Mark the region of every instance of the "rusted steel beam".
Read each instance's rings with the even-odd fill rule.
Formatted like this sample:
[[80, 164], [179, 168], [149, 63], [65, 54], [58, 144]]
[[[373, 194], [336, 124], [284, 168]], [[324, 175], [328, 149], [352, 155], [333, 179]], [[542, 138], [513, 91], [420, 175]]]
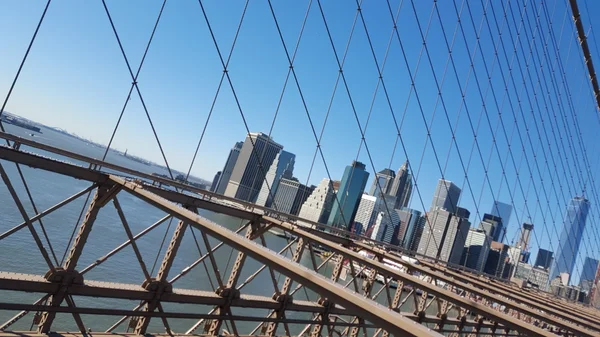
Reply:
[[[62, 306], [58, 307], [47, 305], [19, 304], [17, 303], [0, 303], [0, 307], [6, 308], [8, 310], [17, 310], [40, 311], [59, 313], [68, 313], [81, 314], [96, 315], [119, 316], [123, 315], [128, 316], [133, 316], [156, 317], [188, 319], [197, 319], [201, 318], [208, 319], [218, 318], [218, 314], [187, 313], [185, 312], [163, 312], [157, 311], [153, 312], [125, 310], [121, 309], [113, 309], [82, 307], [68, 307]], [[305, 319], [295, 319], [291, 318], [287, 319], [267, 318], [260, 316], [243, 316], [237, 315], [230, 318], [238, 321], [259, 322], [266, 321], [271, 322], [275, 321], [282, 322], [286, 322], [294, 324], [306, 324], [311, 322], [311, 320]], [[339, 321], [331, 325], [342, 326], [354, 325], [351, 323]], [[367, 327], [373, 327], [373, 324], [368, 324]]]
[[[78, 233], [74, 240], [67, 258], [62, 268], [55, 270], [50, 270], [45, 277], [48, 281], [59, 285], [55, 292], [51, 293], [49, 301], [51, 307], [59, 307], [68, 295], [68, 288], [73, 284], [82, 284], [83, 278], [75, 269], [94, 224], [98, 213], [102, 207], [117, 194], [121, 187], [117, 184], [106, 184], [98, 186], [82, 222], [79, 227]], [[45, 311], [42, 314], [38, 327], [38, 331], [42, 333], [46, 333], [50, 330], [56, 314], [54, 311]]]
[[384, 328], [394, 334], [410, 336], [441, 336], [425, 326], [418, 325], [398, 314], [372, 301], [347, 290], [340, 286], [331, 282], [315, 272], [276, 254], [272, 251], [240, 236], [227, 229], [178, 206], [144, 189], [140, 186], [115, 176], [110, 176], [113, 181], [122, 185], [125, 190], [170, 214], [183, 220], [189, 221], [190, 225], [198, 227], [203, 231], [219, 240], [223, 241], [239, 251], [243, 251], [256, 260], [269, 265], [274, 269], [287, 276], [294, 278], [297, 282], [305, 284], [309, 288], [318, 293], [333, 300], [346, 308], [362, 315], [366, 320]]
[[[434, 271], [441, 273], [465, 284], [470, 283], [477, 287], [493, 294], [505, 297], [517, 303], [521, 303], [546, 312], [566, 320], [572, 321], [588, 328], [600, 331], [600, 325], [590, 320], [595, 317], [588, 315], [582, 315], [576, 312], [571, 311], [565, 312], [566, 307], [560, 307], [549, 301], [540, 301], [533, 298], [528, 294], [522, 291], [518, 293], [513, 289], [509, 290], [506, 286], [497, 282], [492, 283], [486, 280], [482, 280], [481, 278], [463, 274], [448, 268], [430, 263], [431, 262], [420, 261], [421, 266], [425, 266]], [[391, 258], [394, 260], [400, 260], [396, 258]], [[422, 271], [417, 268], [416, 270]]]
[[[187, 223], [181, 219], [177, 225], [165, 253], [156, 277], [152, 279], [148, 276], [142, 287], [156, 294], [154, 298], [143, 305], [141, 312], [154, 312], [158, 307], [160, 303], [160, 297], [163, 292], [172, 292], [172, 286], [167, 282], [167, 278], [176, 256], [178, 250], [180, 246], [187, 228]], [[134, 333], [142, 335], [146, 333], [146, 330], [150, 322], [150, 317], [144, 316], [134, 318], [137, 320], [135, 326]], [[128, 238], [133, 242], [133, 237]]]
[[[552, 336], [553, 334], [545, 330], [533, 326], [525, 322], [465, 298], [408, 274], [399, 272], [371, 259], [366, 258], [353, 251], [334, 244], [316, 235], [304, 231], [302, 227], [282, 222], [276, 219], [263, 216], [263, 220], [275, 223], [276, 227], [287, 230], [292, 234], [328, 247], [331, 251], [341, 254], [350, 259], [375, 269], [385, 277], [390, 277], [402, 281], [406, 284], [411, 284], [433, 295], [459, 305], [470, 310], [525, 334], [532, 336]], [[492, 298], [497, 302], [524, 312], [539, 319], [559, 326], [564, 329], [575, 332], [582, 336], [592, 337], [598, 334], [566, 321], [556, 320], [549, 316], [526, 307], [503, 299], [480, 290], [473, 289], [469, 291], [484, 297]], [[457, 281], [429, 269], [410, 264], [410, 269], [422, 271], [424, 275], [429, 275], [449, 284], [463, 286]], [[356, 242], [356, 246], [382, 254], [386, 252], [376, 248]], [[404, 265], [408, 264], [399, 258], [388, 255], [385, 257]]]

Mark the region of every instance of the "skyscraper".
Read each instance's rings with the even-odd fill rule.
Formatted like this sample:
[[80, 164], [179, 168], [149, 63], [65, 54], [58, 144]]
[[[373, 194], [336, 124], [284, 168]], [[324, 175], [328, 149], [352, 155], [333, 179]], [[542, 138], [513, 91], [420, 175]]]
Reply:
[[350, 230], [354, 220], [360, 200], [367, 182], [369, 174], [365, 169], [365, 164], [353, 160], [352, 164], [346, 167], [340, 186], [333, 204], [331, 213], [328, 221], [328, 225], [341, 228], [345, 228]]
[[457, 208], [457, 214], [453, 214], [443, 209], [437, 209], [427, 214], [427, 218], [423, 232], [423, 235], [418, 247], [417, 253], [447, 262], [458, 264], [461, 256], [470, 225], [468, 218], [470, 215], [469, 211], [463, 208]]
[[[501, 218], [502, 220], [503, 227], [502, 229], [502, 233], [508, 227], [512, 212], [512, 205], [497, 201], [495, 201], [492, 207], [490, 214]], [[501, 240], [497, 240], [495, 241], [499, 241]]]
[[216, 188], [222, 173], [222, 171], [218, 171], [215, 175], [211, 184], [210, 189], [211, 192], [215, 192]]
[[379, 171], [376, 175], [371, 188], [369, 194], [378, 198], [380, 198], [384, 194], [389, 194], [393, 184], [394, 179], [396, 175], [394, 171], [386, 168], [386, 169]]
[[547, 270], [549, 270], [552, 264], [553, 260], [553, 252], [545, 249], [540, 248], [538, 251], [538, 255], [537, 255], [534, 267], [538, 267]]
[[306, 185], [302, 184], [295, 178], [288, 179], [286, 178], [281, 178], [277, 190], [273, 199], [273, 207], [277, 209], [278, 211], [290, 214], [297, 215], [302, 205], [313, 191], [314, 187], [307, 187]]
[[434, 211], [437, 209], [442, 209], [446, 210], [451, 213], [456, 213], [458, 201], [461, 193], [461, 189], [456, 186], [455, 184], [448, 180], [440, 179], [438, 182], [434, 195], [431, 206], [430, 211]]
[[501, 242], [503, 238], [503, 227], [502, 220], [500, 217], [485, 213], [482, 220], [480, 223], [479, 228], [485, 231], [494, 241]]
[[410, 197], [412, 190], [412, 176], [409, 170], [408, 165], [408, 159], [399, 169], [393, 180], [393, 181], [387, 194], [396, 197], [395, 209], [400, 209], [403, 207], [407, 207], [409, 202]]
[[468, 268], [479, 271], [483, 271], [490, 249], [492, 240], [490, 236], [488, 236], [486, 232], [480, 229], [471, 228], [468, 233], [461, 258], [460, 264]]
[[276, 193], [280, 178], [292, 179], [293, 175], [293, 171], [295, 162], [295, 155], [282, 149], [276, 156], [267, 173], [257, 198], [256, 205], [262, 206], [271, 207], [273, 197]]
[[575, 263], [583, 235], [587, 216], [590, 206], [589, 201], [582, 197], [574, 197], [569, 203], [565, 216], [563, 230], [559, 240], [559, 244], [556, 253], [554, 262], [550, 274], [550, 279], [552, 280], [561, 273], [567, 273], [572, 277]]
[[408, 250], [411, 248], [411, 243], [414, 239], [416, 235], [417, 229], [422, 222], [423, 218], [420, 211], [408, 208], [401, 208], [398, 213], [400, 218], [400, 222], [398, 230], [396, 234], [392, 240], [391, 244], [398, 245]]
[[324, 178], [313, 191], [301, 207], [299, 214], [300, 218], [320, 223], [326, 223], [329, 217], [334, 197], [333, 185], [330, 179]]
[[354, 221], [356, 225], [359, 224], [363, 230], [367, 230], [371, 226], [373, 226], [378, 213], [376, 209], [377, 208], [378, 198], [374, 196], [366, 194], [363, 194], [361, 197]]
[[264, 182], [265, 177], [276, 156], [283, 148], [283, 146], [275, 142], [268, 136], [262, 133], [249, 133], [244, 142], [225, 191], [226, 196], [231, 197], [250, 202], [256, 202], [261, 187]]
[[586, 257], [583, 267], [580, 279], [580, 282], [588, 281], [593, 282], [596, 276], [596, 273], [599, 265], [599, 261], [595, 259], [588, 257]]
[[230, 151], [227, 159], [216, 187], [214, 192], [220, 194], [224, 194], [230, 179], [234, 168], [237, 162], [238, 157], [244, 143], [242, 142], [237, 142]]

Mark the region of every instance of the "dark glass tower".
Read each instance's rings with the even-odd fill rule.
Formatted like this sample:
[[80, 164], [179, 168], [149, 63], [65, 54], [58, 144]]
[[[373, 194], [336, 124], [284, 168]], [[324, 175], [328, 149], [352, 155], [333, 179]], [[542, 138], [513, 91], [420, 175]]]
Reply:
[[360, 201], [366, 185], [369, 175], [364, 164], [353, 160], [353, 163], [346, 168], [334, 201], [328, 222], [328, 225], [335, 227], [344, 228], [350, 230]]
[[561, 273], [567, 273], [572, 277], [576, 259], [583, 235], [587, 216], [589, 211], [590, 205], [589, 201], [582, 197], [574, 197], [569, 204], [565, 216], [563, 230], [559, 240], [559, 244], [555, 255], [555, 259], [551, 269], [550, 280], [552, 280]]

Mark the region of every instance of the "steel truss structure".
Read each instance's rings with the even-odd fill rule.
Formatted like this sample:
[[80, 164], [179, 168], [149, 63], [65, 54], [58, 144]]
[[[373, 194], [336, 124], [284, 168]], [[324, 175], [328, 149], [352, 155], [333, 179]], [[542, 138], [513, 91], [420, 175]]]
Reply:
[[[19, 336], [62, 335], [52, 330], [57, 313], [72, 314], [79, 330], [74, 336], [90, 334], [82, 315], [114, 315], [116, 323], [105, 332], [112, 335], [124, 322], [132, 330], [122, 335], [166, 334], [149, 328], [151, 320], [161, 320], [167, 334], [181, 333], [214, 336], [222, 334], [226, 323], [235, 335], [251, 335], [356, 336], [360, 334], [376, 336], [467, 336], [600, 336], [600, 316], [597, 310], [554, 298], [544, 293], [519, 288], [514, 285], [454, 270], [428, 261], [410, 262], [380, 243], [332, 229], [323, 230], [322, 225], [303, 220], [302, 225], [297, 217], [222, 196], [178, 182], [136, 171], [7, 134], [1, 135], [13, 145], [0, 147], [1, 160], [63, 175], [88, 182], [90, 187], [29, 218], [4, 167], [0, 164], [0, 174], [23, 218], [23, 222], [0, 235], [1, 240], [20, 230], [29, 230], [48, 267], [46, 275], [19, 274], [0, 271], [0, 291], [39, 293], [40, 299], [32, 304], [0, 302], [0, 309], [21, 311], [0, 326], [1, 336]], [[89, 192], [94, 193], [63, 264], [57, 266], [50, 258], [33, 223]], [[94, 243], [88, 239], [100, 210], [110, 204], [115, 208], [126, 233], [123, 243], [87, 268], [79, 263], [83, 248]], [[89, 279], [86, 273], [126, 247], [132, 247], [146, 280], [141, 284], [106, 282]], [[156, 273], [149, 273], [136, 241], [170, 217], [179, 220]], [[165, 217], [138, 233], [132, 233], [118, 196], [127, 193], [166, 213]], [[208, 251], [181, 272], [172, 269], [186, 229], [198, 232]], [[175, 282], [201, 264], [209, 265], [218, 280], [212, 292], [177, 288]], [[136, 301], [139, 306], [108, 309], [77, 306], [74, 297], [103, 298]], [[199, 209], [243, 219], [245, 224], [236, 233], [199, 215]], [[273, 289], [271, 297], [246, 292], [245, 287], [260, 273], [269, 273]], [[288, 244], [278, 253], [268, 247], [265, 235], [272, 228], [288, 234]], [[232, 269], [225, 273], [213, 254], [226, 246], [237, 252]], [[166, 311], [162, 306], [173, 303], [212, 307], [207, 313]], [[86, 163], [87, 167], [57, 160], [21, 150], [24, 145]], [[10, 329], [16, 321], [33, 316], [36, 331], [14, 332]], [[240, 278], [248, 257], [263, 265], [244, 281]], [[168, 319], [186, 319], [191, 322], [188, 331], [172, 331]], [[268, 311], [268, 316], [233, 314], [238, 308], [254, 308]], [[313, 300], [298, 300], [295, 295], [303, 288], [313, 290], [319, 297]], [[237, 331], [237, 322], [253, 322], [256, 327], [253, 331]], [[299, 263], [303, 256], [310, 258], [310, 269]], [[374, 286], [378, 278], [384, 283], [379, 290]], [[391, 268], [383, 259], [394, 263], [401, 268]], [[285, 277], [283, 283], [277, 282], [276, 273]], [[210, 245], [209, 238], [220, 241], [218, 245]], [[414, 305], [411, 311], [404, 310], [406, 303]], [[335, 266], [326, 271], [327, 263]]]

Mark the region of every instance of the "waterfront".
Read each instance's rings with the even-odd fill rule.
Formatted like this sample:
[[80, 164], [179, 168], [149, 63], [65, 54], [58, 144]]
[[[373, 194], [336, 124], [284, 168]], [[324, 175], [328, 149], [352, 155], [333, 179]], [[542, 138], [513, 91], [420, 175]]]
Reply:
[[[113, 206], [109, 203], [100, 212], [77, 268], [82, 270], [128, 239]], [[47, 268], [28, 231], [24, 229], [0, 241], [0, 270], [43, 275]], [[39, 212], [88, 187], [87, 183], [48, 172], [22, 167]], [[57, 260], [63, 261], [71, 237], [83, 208], [86, 195], [42, 219]], [[102, 281], [141, 284], [144, 280], [143, 273], [130, 246], [84, 274], [86, 279]], [[142, 238], [137, 243], [148, 270], [155, 274], [177, 221], [166, 221]], [[121, 193], [118, 197], [134, 235], [140, 232], [166, 214], [125, 193]], [[101, 158], [103, 149], [50, 130], [44, 130], [44, 134], [36, 137], [36, 141], [59, 147], [88, 156]], [[192, 233], [188, 228], [170, 274], [169, 280], [200, 257], [199, 249], [206, 253], [199, 231], [194, 230], [198, 243], [194, 240]], [[173, 284], [177, 288], [211, 291], [215, 288], [216, 280], [211, 267], [201, 264]], [[0, 232], [4, 232], [22, 222], [22, 218], [14, 206], [14, 203], [3, 184], [0, 196], [0, 209], [1, 215]], [[96, 298], [74, 298], [76, 305], [84, 307], [131, 309], [139, 304], [131, 301]], [[245, 287], [242, 292], [255, 295], [271, 296], [274, 292], [268, 271], [264, 271]], [[108, 152], [107, 161], [149, 173], [166, 173], [165, 169], [157, 166], [149, 166], [130, 160], [116, 152]], [[214, 253], [221, 275], [228, 275], [237, 252], [226, 246]], [[119, 317], [82, 315], [83, 321], [92, 331], [103, 331], [113, 324]], [[245, 222], [227, 216], [201, 211], [201, 215], [231, 230], [237, 230]], [[31, 217], [34, 213], [19, 182], [15, 164], [2, 162]], [[39, 298], [40, 294], [30, 294], [2, 292], [2, 301], [17, 303], [32, 303]], [[174, 312], [207, 313], [211, 308], [197, 305], [165, 304], [163, 310]], [[67, 314], [58, 314], [52, 330], [76, 330], [72, 316]], [[266, 237], [269, 249], [278, 251], [288, 243], [285, 239], [267, 232]], [[244, 281], [262, 265], [248, 258], [241, 273], [240, 283]], [[169, 319], [170, 326], [176, 332], [183, 332], [193, 325], [193, 320]], [[238, 309], [233, 315], [266, 316], [268, 311], [257, 309]], [[11, 327], [12, 330], [30, 330], [32, 314]], [[316, 300], [317, 295], [304, 288], [295, 294], [294, 298]], [[258, 324], [238, 322], [236, 327], [241, 331], [248, 332]], [[27, 137], [26, 130], [8, 125], [8, 131], [22, 137]], [[151, 321], [150, 331], [163, 331], [162, 323], [159, 318]], [[0, 312], [0, 320], [5, 321], [16, 312]], [[311, 264], [310, 257], [306, 253], [300, 262], [307, 267]], [[333, 264], [324, 265], [322, 272], [329, 275]], [[288, 318], [311, 319], [309, 315], [297, 314], [298, 317], [291, 317], [289, 313]], [[411, 310], [412, 301], [408, 301], [403, 310]], [[276, 273], [279, 284], [283, 283], [284, 277]], [[374, 293], [382, 286], [377, 283]], [[383, 293], [378, 299], [386, 301]], [[211, 239], [211, 247], [218, 243]], [[287, 250], [285, 255], [290, 257], [291, 251]], [[295, 331], [302, 327], [290, 327]], [[42, 229], [36, 224], [39, 234]]]

